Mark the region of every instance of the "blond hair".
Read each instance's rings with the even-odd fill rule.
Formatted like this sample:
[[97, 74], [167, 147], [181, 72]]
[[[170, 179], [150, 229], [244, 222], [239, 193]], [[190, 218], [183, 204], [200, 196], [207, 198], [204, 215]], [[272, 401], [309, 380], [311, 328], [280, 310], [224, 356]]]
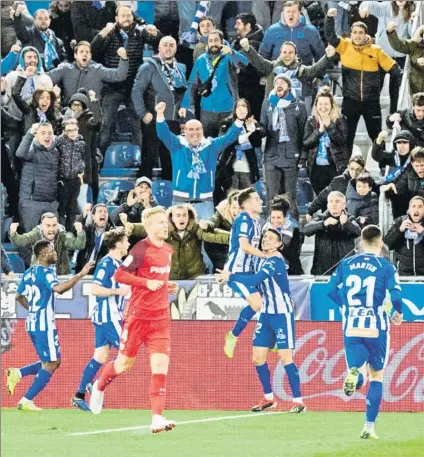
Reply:
[[148, 225], [148, 222], [151, 217], [157, 214], [164, 214], [165, 216], [166, 212], [165, 209], [161, 206], [155, 206], [157, 207], [149, 208], [145, 209], [142, 214], [142, 222], [145, 227]]
[[321, 87], [316, 96], [312, 111], [312, 114], [317, 121], [319, 122], [320, 117], [317, 111], [317, 105], [319, 97], [325, 97], [329, 99], [331, 104], [331, 110], [329, 114], [332, 123], [336, 121], [336, 120], [340, 118], [340, 110], [334, 99], [333, 95], [331, 91], [330, 87], [326, 86]]

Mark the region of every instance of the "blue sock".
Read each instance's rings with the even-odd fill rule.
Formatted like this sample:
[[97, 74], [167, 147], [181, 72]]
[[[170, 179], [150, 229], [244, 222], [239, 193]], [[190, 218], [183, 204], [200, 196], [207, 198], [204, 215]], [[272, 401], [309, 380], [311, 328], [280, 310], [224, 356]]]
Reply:
[[363, 377], [362, 373], [359, 373], [358, 380], [356, 385], [356, 389], [360, 389], [363, 385], [364, 381], [364, 377]]
[[87, 384], [91, 383], [99, 369], [101, 368], [102, 364], [97, 361], [93, 358], [92, 358], [85, 368], [83, 372], [83, 373], [80, 385], [78, 389], [79, 394], [80, 393], [85, 394]]
[[47, 385], [52, 377], [52, 373], [42, 368], [41, 368], [38, 373], [30, 387], [24, 397], [29, 400], [33, 400]]
[[260, 381], [261, 382], [264, 394], [268, 394], [272, 393], [272, 390], [270, 378], [270, 371], [267, 363], [265, 362], [263, 365], [255, 367]]
[[376, 381], [371, 381], [370, 384], [366, 400], [366, 422], [375, 422], [377, 416], [379, 411], [380, 405], [382, 398], [382, 382]]
[[37, 374], [41, 368], [41, 364], [42, 365], [40, 361], [37, 362], [20, 368], [21, 376], [22, 377], [28, 376], [31, 375], [37, 375]]
[[250, 305], [248, 305], [241, 311], [238, 319], [232, 331], [233, 335], [237, 337], [241, 334], [255, 314], [257, 312], [253, 310]]
[[297, 368], [293, 361], [292, 363], [289, 364], [284, 366], [285, 370], [287, 374], [290, 386], [292, 392], [293, 398], [300, 398], [301, 396], [300, 382], [299, 373]]

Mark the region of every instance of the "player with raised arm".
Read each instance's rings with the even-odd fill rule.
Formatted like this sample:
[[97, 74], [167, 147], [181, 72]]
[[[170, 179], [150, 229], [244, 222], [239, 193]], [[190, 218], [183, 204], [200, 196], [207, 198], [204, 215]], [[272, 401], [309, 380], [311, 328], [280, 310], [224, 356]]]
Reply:
[[256, 368], [257, 374], [262, 385], [264, 396], [251, 410], [257, 412], [277, 407], [277, 402], [272, 390], [270, 372], [267, 362], [268, 352], [276, 345], [281, 360], [287, 374], [293, 397], [293, 404], [290, 410], [291, 413], [299, 413], [306, 410], [301, 395], [299, 372], [293, 360], [293, 350], [295, 346], [295, 322], [293, 302], [291, 298], [286, 267], [283, 257], [279, 251], [283, 247], [282, 234], [277, 230], [269, 227], [264, 233], [262, 241], [262, 253], [264, 257], [255, 262], [255, 274], [241, 273], [231, 273], [225, 270], [218, 273], [215, 277], [220, 284], [229, 281], [237, 282], [247, 287], [257, 287], [260, 291], [263, 303], [259, 320], [256, 326], [253, 341], [253, 362]]
[[95, 414], [99, 414], [102, 409], [105, 389], [116, 377], [128, 371], [133, 365], [140, 346], [144, 343], [150, 357], [152, 422], [150, 429], [152, 433], [172, 430], [175, 426], [175, 422], [165, 419], [162, 414], [165, 407], [166, 393], [166, 378], [169, 364], [170, 342], [170, 310], [168, 300], [168, 294], [177, 294], [177, 284], [169, 282], [169, 275], [171, 268], [172, 248], [164, 241], [168, 236], [168, 222], [164, 208], [160, 207], [146, 209], [143, 213], [142, 220], [148, 237], [137, 243], [123, 263], [116, 272], [114, 277], [119, 283], [128, 285], [132, 287], [132, 293], [130, 301], [125, 313], [118, 355], [117, 359], [108, 363], [105, 367], [99, 380], [95, 381], [90, 400], [90, 409]]
[[396, 325], [400, 325], [402, 321], [402, 306], [401, 289], [398, 272], [392, 263], [380, 256], [383, 245], [383, 239], [381, 229], [373, 224], [362, 229], [361, 238], [362, 253], [342, 261], [330, 279], [330, 298], [342, 308], [343, 330], [346, 360], [349, 372], [344, 384], [344, 393], [349, 396], [362, 386], [365, 377], [360, 368], [368, 364], [370, 383], [366, 399], [366, 423], [359, 437], [366, 439], [378, 439], [374, 429], [375, 420], [378, 414], [382, 397], [382, 386], [384, 371], [389, 355], [390, 329], [389, 318], [385, 310], [384, 304], [387, 290], [389, 291], [394, 311], [390, 320]]
[[58, 335], [55, 323], [55, 316], [54, 293], [62, 294], [71, 289], [87, 274], [93, 266], [93, 261], [86, 264], [81, 271], [66, 282], [59, 283], [53, 266], [57, 260], [57, 254], [52, 243], [46, 240], [36, 242], [33, 249], [36, 260], [35, 264], [25, 271], [17, 290], [16, 301], [29, 311], [25, 325], [28, 333], [39, 357], [40, 361], [21, 368], [10, 368], [6, 371], [7, 375], [7, 389], [12, 396], [16, 386], [24, 376], [35, 375], [34, 381], [24, 396], [18, 403], [18, 409], [26, 411], [40, 411], [41, 409], [34, 404], [33, 400], [48, 384], [53, 374], [59, 367], [61, 363], [61, 355]]
[[[238, 201], [241, 211], [234, 221], [232, 226], [230, 238], [228, 259], [223, 269], [233, 273], [252, 273], [252, 266], [253, 256], [263, 257], [263, 253], [258, 248], [261, 232], [258, 217], [262, 211], [262, 205], [263, 203], [255, 189], [249, 188], [241, 191], [238, 197]], [[235, 292], [239, 294], [247, 301], [248, 305], [241, 311], [238, 319], [232, 330], [226, 334], [225, 341], [224, 351], [228, 358], [233, 358], [235, 348], [238, 338], [253, 317], [260, 309], [262, 305], [261, 297], [256, 287], [243, 284], [236, 281], [230, 281], [228, 284]]]
[[90, 411], [85, 399], [87, 386], [91, 384], [97, 372], [108, 359], [110, 347], [118, 349], [122, 328], [122, 315], [125, 297], [129, 294], [130, 288], [122, 285], [114, 279], [114, 274], [122, 263], [122, 258], [127, 255], [130, 244], [123, 228], [118, 228], [105, 233], [103, 242], [108, 250], [108, 254], [98, 263], [92, 280], [91, 295], [96, 296], [96, 304], [91, 316], [95, 331], [95, 348], [93, 357], [88, 363], [83, 372], [79, 388], [71, 400], [71, 405], [85, 411]]

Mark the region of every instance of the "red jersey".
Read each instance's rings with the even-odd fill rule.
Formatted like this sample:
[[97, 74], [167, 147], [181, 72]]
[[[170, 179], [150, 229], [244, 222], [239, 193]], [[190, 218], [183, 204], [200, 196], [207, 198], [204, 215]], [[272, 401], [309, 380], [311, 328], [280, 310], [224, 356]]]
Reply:
[[[148, 237], [135, 245], [123, 263], [117, 270], [114, 276], [115, 280], [120, 283], [132, 286], [132, 292], [130, 300], [125, 313], [125, 318], [132, 317], [140, 319], [157, 320], [171, 317], [170, 316], [168, 297], [168, 283], [171, 266], [171, 260], [174, 250], [166, 243], [161, 247], [154, 245]], [[147, 288], [147, 280], [155, 280], [164, 281], [165, 283], [161, 288], [156, 291], [152, 291]]]

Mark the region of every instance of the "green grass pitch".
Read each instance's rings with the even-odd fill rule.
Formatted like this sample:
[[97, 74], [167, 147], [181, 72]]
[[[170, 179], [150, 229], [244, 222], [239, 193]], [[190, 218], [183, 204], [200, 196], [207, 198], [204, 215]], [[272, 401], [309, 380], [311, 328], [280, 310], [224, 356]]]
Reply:
[[[12, 409], [2, 409], [1, 455], [5, 457], [188, 457], [353, 457], [424, 457], [424, 413], [382, 413], [378, 418], [376, 430], [380, 438], [378, 441], [360, 440], [359, 436], [364, 420], [364, 413], [309, 412], [297, 415], [278, 412], [259, 415], [237, 411], [168, 411], [166, 416], [178, 422], [174, 431], [155, 435], [149, 434], [150, 412], [137, 410], [105, 410], [98, 416], [76, 410], [45, 410], [41, 412], [22, 412]], [[118, 431], [114, 429], [140, 427], [136, 429]], [[97, 432], [80, 436], [75, 433]], [[103, 430], [110, 430], [106, 433], [96, 433]]]

